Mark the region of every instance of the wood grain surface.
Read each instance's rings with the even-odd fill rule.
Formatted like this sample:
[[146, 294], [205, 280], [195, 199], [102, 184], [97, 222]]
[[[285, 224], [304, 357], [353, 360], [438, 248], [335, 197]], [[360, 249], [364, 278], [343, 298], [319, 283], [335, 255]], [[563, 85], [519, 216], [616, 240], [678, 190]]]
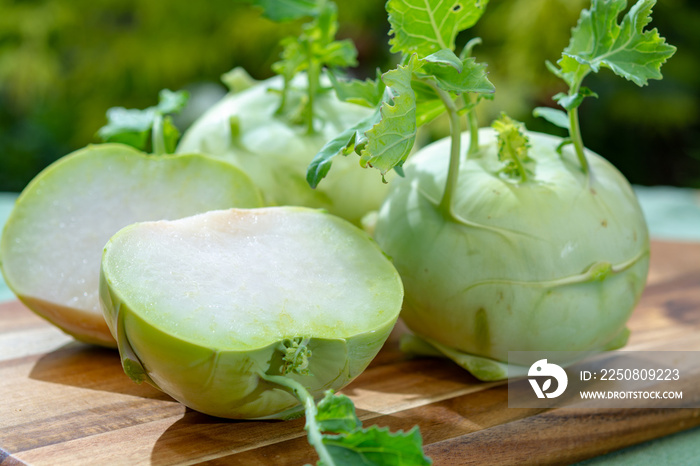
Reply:
[[[306, 441], [302, 418], [291, 421], [230, 421], [211, 417], [189, 410], [152, 387], [132, 383], [122, 371], [117, 352], [75, 342], [16, 302], [0, 305], [0, 461], [3, 466], [21, 464], [46, 465], [176, 465], [194, 464], [229, 465], [299, 465], [316, 462], [316, 455]], [[506, 383], [481, 383], [449, 361], [428, 358], [410, 359], [398, 351], [398, 338], [405, 328], [399, 323], [385, 346], [367, 370], [342, 392], [352, 398], [365, 425], [376, 424], [395, 430], [420, 426], [427, 452], [437, 465], [488, 464], [567, 464], [700, 425], [700, 408], [670, 409], [509, 409]], [[645, 293], [630, 322], [632, 334], [627, 350], [700, 350], [700, 243], [652, 243], [652, 267]]]

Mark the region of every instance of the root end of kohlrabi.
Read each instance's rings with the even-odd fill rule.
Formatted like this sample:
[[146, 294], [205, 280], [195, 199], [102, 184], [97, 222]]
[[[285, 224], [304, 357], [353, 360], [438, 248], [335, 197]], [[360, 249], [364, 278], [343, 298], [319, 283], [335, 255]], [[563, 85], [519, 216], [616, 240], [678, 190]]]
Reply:
[[[517, 377], [526, 376], [529, 368], [518, 364], [508, 363], [481, 356], [466, 353], [446, 346], [428, 338], [409, 333], [401, 336], [400, 343], [401, 351], [412, 356], [438, 357], [449, 359], [470, 373], [480, 381], [492, 382]], [[625, 327], [616, 337], [603, 347], [591, 352], [604, 351], [611, 351], [625, 346], [630, 334], [629, 328]]]
[[[518, 369], [515, 374], [509, 372], [509, 368], [508, 364], [491, 359], [462, 352], [445, 346], [430, 339], [421, 337], [412, 334], [408, 334], [401, 337], [400, 346], [402, 351], [415, 356], [425, 356], [446, 358], [451, 360], [469, 372], [478, 379], [486, 382], [503, 380], [509, 377], [522, 375]], [[528, 368], [523, 368], [526, 375]]]

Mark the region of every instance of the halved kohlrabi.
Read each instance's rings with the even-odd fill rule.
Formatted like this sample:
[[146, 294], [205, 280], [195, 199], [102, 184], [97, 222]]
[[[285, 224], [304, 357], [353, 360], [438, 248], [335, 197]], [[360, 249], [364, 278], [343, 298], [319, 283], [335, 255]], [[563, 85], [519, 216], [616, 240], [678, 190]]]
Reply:
[[281, 375], [295, 380], [317, 398], [327, 389], [340, 389], [361, 373], [380, 349], [397, 320], [404, 291], [397, 271], [369, 236], [345, 220], [317, 210], [298, 207], [274, 207], [261, 209], [214, 211], [174, 221], [146, 222], [123, 228], [108, 242], [103, 256], [100, 293], [107, 322], [118, 344], [125, 372], [137, 382], [145, 380], [191, 408], [207, 414], [229, 418], [286, 418], [301, 408], [284, 386], [269, 381]]
[[150, 156], [122, 144], [105, 144], [91, 146], [63, 157], [40, 173], [25, 189], [18, 199], [5, 227], [0, 246], [1, 267], [7, 284], [28, 307], [79, 340], [109, 346], [115, 346], [99, 305], [98, 290], [100, 261], [103, 247], [112, 235], [125, 226], [138, 221], [180, 218], [209, 210], [236, 207], [258, 207], [261, 202], [259, 193], [246, 174], [228, 164], [200, 155], [178, 155]]

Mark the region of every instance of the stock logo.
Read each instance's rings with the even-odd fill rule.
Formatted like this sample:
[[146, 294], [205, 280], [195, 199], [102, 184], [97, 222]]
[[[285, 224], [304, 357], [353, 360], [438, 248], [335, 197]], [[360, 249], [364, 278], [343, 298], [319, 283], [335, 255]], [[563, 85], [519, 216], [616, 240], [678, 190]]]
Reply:
[[[555, 398], [561, 395], [566, 389], [568, 382], [568, 378], [566, 372], [559, 366], [555, 364], [547, 362], [547, 359], [541, 359], [532, 364], [528, 372], [528, 377], [548, 377], [540, 387], [537, 379], [530, 378], [529, 381], [538, 398]], [[552, 377], [558, 382], [555, 390], [549, 393], [552, 383]]]

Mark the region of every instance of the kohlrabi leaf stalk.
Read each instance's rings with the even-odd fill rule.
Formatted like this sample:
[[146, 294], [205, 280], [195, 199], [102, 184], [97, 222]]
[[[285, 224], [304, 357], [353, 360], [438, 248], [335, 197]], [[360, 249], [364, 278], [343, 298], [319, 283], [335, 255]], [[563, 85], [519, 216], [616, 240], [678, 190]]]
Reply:
[[461, 151], [461, 127], [459, 115], [455, 103], [447, 92], [435, 87], [435, 91], [439, 95], [445, 106], [449, 118], [451, 143], [450, 154], [450, 161], [447, 178], [443, 195], [439, 206], [442, 212], [449, 218], [453, 217], [451, 209], [452, 203], [452, 196], [457, 185]]

